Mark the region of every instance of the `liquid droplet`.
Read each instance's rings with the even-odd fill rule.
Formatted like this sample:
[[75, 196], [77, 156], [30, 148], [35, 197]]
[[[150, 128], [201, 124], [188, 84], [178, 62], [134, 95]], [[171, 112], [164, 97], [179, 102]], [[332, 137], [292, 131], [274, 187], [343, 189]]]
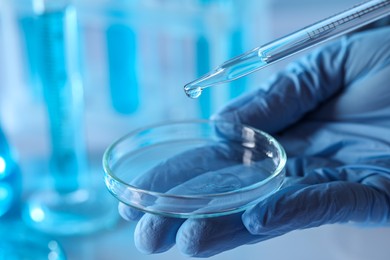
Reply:
[[199, 97], [200, 96], [202, 92], [202, 88], [201, 87], [197, 87], [185, 86], [184, 89], [187, 96], [191, 98], [195, 98], [194, 99]]

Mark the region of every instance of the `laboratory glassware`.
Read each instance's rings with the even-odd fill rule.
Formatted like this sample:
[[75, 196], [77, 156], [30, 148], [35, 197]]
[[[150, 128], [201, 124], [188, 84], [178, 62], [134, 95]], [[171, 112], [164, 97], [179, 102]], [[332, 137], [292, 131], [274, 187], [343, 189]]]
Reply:
[[109, 77], [109, 86], [112, 105], [117, 112], [123, 114], [132, 114], [136, 112], [139, 107], [139, 85], [137, 75], [137, 53], [138, 51], [136, 31], [127, 24], [118, 22], [109, 26], [106, 31], [107, 53], [107, 57]]
[[22, 187], [21, 182], [22, 177], [20, 168], [16, 161], [16, 157], [12, 148], [9, 144], [4, 133], [0, 126], [0, 238], [0, 260], [17, 259], [44, 259], [61, 260], [66, 259], [63, 251], [58, 242], [40, 234], [35, 233], [26, 227], [24, 223], [20, 220]]
[[105, 152], [103, 158], [106, 185], [109, 191], [122, 202], [142, 211], [160, 215], [182, 218], [198, 218], [219, 216], [241, 211], [259, 202], [279, 189], [284, 179], [285, 173], [286, 155], [283, 148], [272, 136], [249, 126], [219, 121], [195, 120], [186, 120], [160, 124], [135, 130], [112, 144]]
[[353, 30], [384, 17], [390, 13], [390, 0], [370, 0], [355, 6], [345, 11], [306, 27], [298, 31], [259, 47], [225, 62], [210, 72], [184, 86], [184, 90], [187, 95], [192, 98], [198, 98], [204, 89], [215, 85], [232, 81], [261, 69], [273, 63], [326, 41], [347, 33]]
[[0, 124], [0, 218], [14, 218], [15, 216], [19, 216], [20, 212], [21, 194], [21, 176], [20, 169], [15, 161], [15, 157], [7, 140], [5, 134], [2, 129]]
[[[107, 8], [105, 16], [112, 16], [114, 21], [105, 28], [105, 34], [107, 57], [108, 80], [111, 100], [112, 105], [116, 112], [127, 115], [136, 113], [139, 108], [140, 103], [139, 90], [139, 81], [137, 73], [137, 62], [139, 49], [138, 44], [138, 37], [136, 29], [131, 24], [127, 23], [124, 18], [120, 19], [124, 14], [118, 9]], [[120, 4], [122, 1], [114, 0], [110, 0], [108, 4], [114, 6]], [[132, 6], [141, 6], [138, 0], [131, 3]]]
[[[30, 15], [33, 25], [29, 28], [35, 30], [27, 35], [34, 36], [29, 42], [33, 45], [26, 49], [34, 52], [36, 72], [43, 95], [43, 101], [46, 107], [50, 137], [51, 153], [49, 170], [50, 182], [49, 188], [43, 187], [37, 190], [28, 198], [22, 214], [24, 221], [33, 228], [49, 233], [63, 235], [68, 235], [89, 233], [112, 225], [117, 219], [116, 208], [105, 190], [98, 185], [88, 166], [83, 121], [83, 89], [79, 76], [80, 72], [78, 46], [77, 15], [75, 7], [67, 1], [47, 1], [43, 2], [27, 1], [15, 2], [14, 6], [19, 16]], [[31, 10], [27, 7], [31, 3]]]
[[65, 252], [59, 242], [52, 238], [36, 231], [30, 229], [24, 225], [24, 223], [19, 220], [15, 221], [10, 221], [8, 220], [0, 222], [0, 260], [18, 260], [22, 259], [27, 260], [31, 259], [54, 260], [63, 260], [67, 259]]

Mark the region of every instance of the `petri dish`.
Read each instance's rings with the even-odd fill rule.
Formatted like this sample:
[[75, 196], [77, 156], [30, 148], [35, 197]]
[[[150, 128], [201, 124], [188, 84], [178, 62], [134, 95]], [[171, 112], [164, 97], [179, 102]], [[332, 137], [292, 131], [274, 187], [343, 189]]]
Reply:
[[184, 218], [198, 218], [213, 217], [230, 214], [244, 210], [269, 196], [280, 188], [285, 177], [286, 154], [280, 143], [272, 136], [264, 132], [249, 126], [229, 122], [202, 120], [190, 120], [164, 123], [138, 129], [131, 132], [118, 140], [108, 147], [103, 156], [103, 166], [105, 174], [105, 183], [108, 189], [120, 202], [144, 212], [171, 217]]

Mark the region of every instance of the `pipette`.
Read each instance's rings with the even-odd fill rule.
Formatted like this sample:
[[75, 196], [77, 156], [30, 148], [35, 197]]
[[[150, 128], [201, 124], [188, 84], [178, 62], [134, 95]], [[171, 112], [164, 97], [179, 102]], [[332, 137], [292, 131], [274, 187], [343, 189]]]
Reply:
[[184, 90], [188, 97], [195, 98], [199, 97], [204, 89], [215, 85], [232, 81], [261, 69], [273, 63], [329, 40], [347, 33], [390, 14], [390, 0], [370, 0], [362, 3], [335, 15], [283, 37], [259, 47], [225, 62], [212, 71], [197, 79], [185, 85]]

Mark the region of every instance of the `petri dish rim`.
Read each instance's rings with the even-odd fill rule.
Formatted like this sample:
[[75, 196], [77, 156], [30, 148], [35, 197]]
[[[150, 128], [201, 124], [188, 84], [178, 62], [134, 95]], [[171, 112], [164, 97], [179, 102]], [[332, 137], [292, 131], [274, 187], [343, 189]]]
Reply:
[[[287, 156], [284, 149], [278, 141], [271, 135], [265, 132], [245, 124], [241, 124], [225, 121], [204, 120], [198, 119], [200, 120], [191, 120], [169, 121], [153, 124], [143, 127], [138, 128], [121, 137], [112, 143], [106, 150], [103, 155], [103, 167], [106, 177], [112, 179], [134, 192], [147, 195], [151, 195], [156, 197], [176, 199], [191, 199], [214, 198], [226, 196], [247, 191], [253, 190], [269, 182], [282, 173], [285, 167], [287, 159]], [[165, 126], [169, 126], [187, 124], [215, 124], [216, 122], [220, 122], [234, 125], [238, 125], [243, 128], [247, 128], [265, 137], [272, 142], [280, 153], [280, 161], [273, 173], [263, 180], [236, 190], [227, 192], [189, 195], [176, 195], [142, 189], [136, 187], [122, 180], [114, 174], [109, 165], [109, 158], [115, 148], [125, 140], [137, 134], [148, 130]], [[145, 211], [147, 210], [140, 208], [138, 208]], [[111, 189], [108, 190], [112, 193]]]

